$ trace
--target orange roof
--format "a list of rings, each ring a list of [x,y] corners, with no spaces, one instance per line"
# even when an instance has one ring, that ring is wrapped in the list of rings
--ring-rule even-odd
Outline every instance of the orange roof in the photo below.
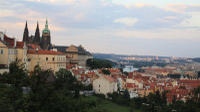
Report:
[[[28,44],[27,46],[33,49],[38,49],[36,48],[41,49],[39,45],[32,44]]]
[[[136,85],[133,83],[127,83],[126,86],[128,88],[136,88]]]
[[[120,72],[120,70],[118,69],[110,68],[109,71],[112,72]]]
[[[61,52],[53,51],[41,50],[35,51],[37,50],[28,50],[28,54],[43,54],[56,55],[63,55],[63,53]]]

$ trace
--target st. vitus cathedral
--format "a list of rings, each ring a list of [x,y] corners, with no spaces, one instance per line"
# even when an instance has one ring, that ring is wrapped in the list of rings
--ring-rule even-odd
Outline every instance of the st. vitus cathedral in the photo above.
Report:
[[[33,36],[34,35],[29,36],[29,32],[27,22],[26,23],[23,36],[23,42],[26,42],[26,44],[33,44],[38,45],[42,48],[41,49],[45,50],[49,50],[51,47],[51,41],[50,30],[48,28],[48,21],[46,20],[45,28],[43,29],[42,33],[42,37],[40,37],[40,34],[39,25],[37,22],[36,32],[35,30],[35,35]]]

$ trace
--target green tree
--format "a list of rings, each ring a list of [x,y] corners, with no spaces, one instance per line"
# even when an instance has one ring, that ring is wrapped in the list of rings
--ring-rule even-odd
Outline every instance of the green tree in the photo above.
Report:
[[[25,69],[24,68],[24,67],[18,59],[10,64],[9,71],[8,73],[4,73],[4,74],[0,76],[0,105],[0,111],[14,112],[18,112],[23,110],[24,101],[24,97],[22,87],[28,86],[29,82],[29,78]]]
[[[102,69],[103,74],[108,75],[110,75],[110,71],[105,69]]]
[[[13,62],[9,65],[9,71],[8,73],[4,73],[4,74],[0,76],[0,82],[3,83],[11,84],[16,87],[21,88],[19,87],[27,86],[29,82],[29,78],[27,73],[25,69],[24,68],[24,64],[20,64],[22,63],[18,60],[17,60]]]
[[[114,62],[107,60],[102,59],[98,59],[94,58],[95,59],[88,59],[86,63],[88,67],[92,68],[90,69],[95,69],[108,68],[113,68],[111,67],[115,65],[115,63]]]

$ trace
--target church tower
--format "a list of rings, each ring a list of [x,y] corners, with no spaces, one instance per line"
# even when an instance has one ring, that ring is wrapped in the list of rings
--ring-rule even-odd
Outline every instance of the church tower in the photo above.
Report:
[[[50,30],[48,28],[48,21],[46,20],[45,28],[44,29],[42,33],[41,47],[42,49],[47,50],[51,47],[51,43]]]
[[[40,45],[40,34],[39,25],[37,21],[37,28],[36,26],[35,36],[33,40],[33,44]]]
[[[24,42],[28,43],[29,41],[29,33],[27,24],[27,20],[26,23],[23,36],[23,42]]]

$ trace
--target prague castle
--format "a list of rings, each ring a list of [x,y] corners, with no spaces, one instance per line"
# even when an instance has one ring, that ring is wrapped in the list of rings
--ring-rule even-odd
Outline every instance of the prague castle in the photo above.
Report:
[[[70,66],[79,66],[86,67],[86,61],[91,58],[93,58],[91,54],[80,45],[81,46],[76,46],[72,45],[68,46],[61,46],[53,45],[51,42],[51,38],[50,31],[48,27],[48,21],[46,20],[45,28],[43,29],[42,34],[41,36],[40,33],[39,24],[37,21],[37,26],[36,28],[35,35],[29,35],[28,24],[27,22],[26,22],[23,35],[23,39],[22,41],[18,41],[17,42],[15,38],[8,37],[7,35],[2,32],[0,32],[0,73],[5,71],[8,70],[9,64],[17,59],[21,61],[25,66],[25,67],[29,72],[33,71],[35,66],[39,64],[42,69],[50,69],[55,72],[62,68],[67,68]]]

